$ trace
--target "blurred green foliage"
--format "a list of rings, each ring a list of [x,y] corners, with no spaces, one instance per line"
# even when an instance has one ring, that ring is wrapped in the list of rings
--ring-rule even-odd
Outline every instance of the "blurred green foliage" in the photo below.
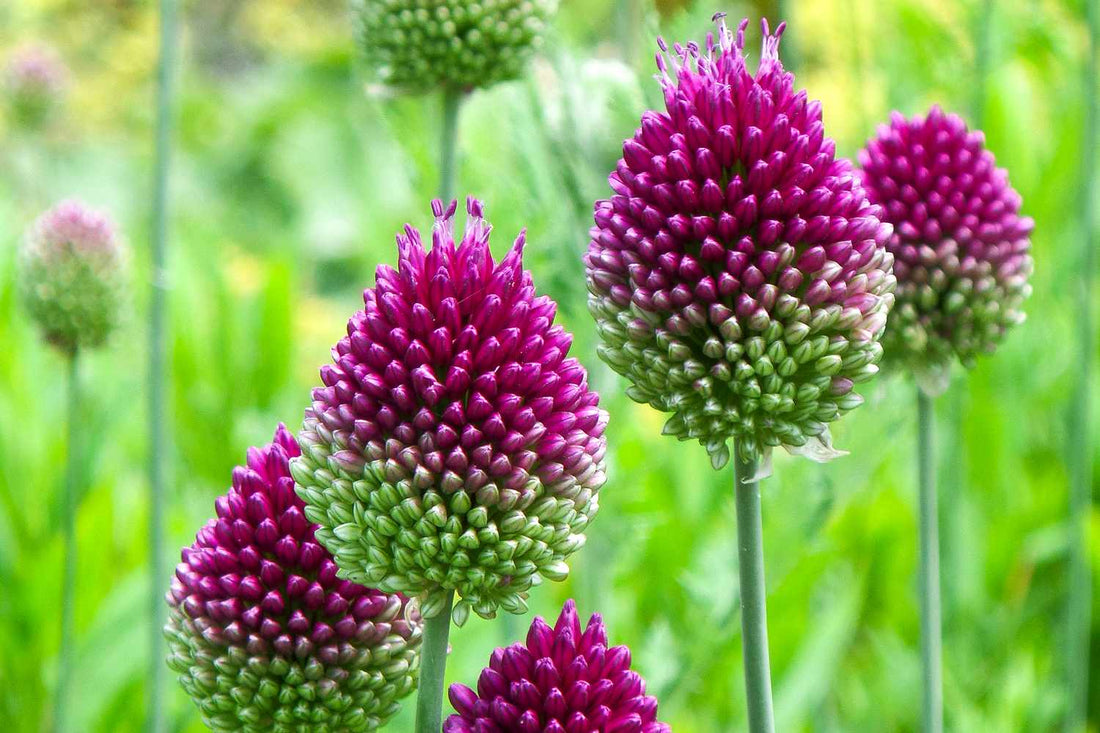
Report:
[[[938,402],[945,617],[945,698],[951,731],[1053,731],[1064,717],[1063,653],[1067,552],[1065,437],[1073,384],[1082,224],[1079,218],[1085,0],[994,1],[981,47],[984,0],[797,0],[782,4],[792,26],[784,48],[801,84],[823,101],[827,128],[843,154],[853,154],[892,107],[911,114],[935,103],[982,119],[990,144],[1035,218],[1035,275],[1028,322]],[[295,426],[328,353],[380,262],[394,262],[393,235],[406,220],[426,227],[434,185],[439,99],[387,97],[365,87],[352,45],[350,15],[343,0],[196,0],[185,4],[187,65],[182,80],[171,242],[171,433],[173,437],[169,534],[173,550],[190,542],[249,445],[263,442],[279,419]],[[15,298],[14,250],[33,214],[58,197],[77,195],[114,212],[134,250],[135,310],[121,336],[86,364],[84,488],[78,519],[76,731],[137,731],[142,725],[147,592],[145,564],[144,303],[147,293],[155,4],[149,0],[20,0],[0,4],[0,55],[25,38],[54,42],[74,72],[63,121],[35,138],[0,123],[0,657],[0,718],[13,733],[45,726],[56,663],[61,559],[59,499],[64,457],[63,364],[37,337]],[[657,31],[677,40],[703,39],[714,2],[660,2],[661,15],[636,0],[565,0],[553,38],[527,79],[478,93],[462,111],[460,189],[485,199],[500,248],[528,226],[527,261],[543,291],[553,295],[610,414],[610,479],[586,549],[576,555],[569,581],[536,588],[531,613],[553,614],[567,596],[605,615],[614,642],[629,643],[666,720],[683,733],[738,731],[744,726],[731,476],[712,472],[701,448],[660,437],[660,416],[625,399],[620,382],[596,359],[580,264],[593,200],[607,195],[606,177],[644,108],[660,101],[650,54]],[[838,423],[834,438],[852,454],[824,467],[779,455],[764,494],[770,630],[779,731],[915,730],[919,699],[913,386],[894,376],[869,385],[868,404]],[[531,616],[491,623],[475,619],[455,634],[447,679],[471,682],[495,645],[522,634]],[[169,713],[173,730],[200,731],[196,710],[173,683]],[[730,15],[776,13],[774,3],[725,3]],[[1100,663],[1093,663],[1090,719],[1100,727]],[[1100,563],[1100,515],[1093,513],[1091,556]],[[389,728],[411,729],[411,705]]]

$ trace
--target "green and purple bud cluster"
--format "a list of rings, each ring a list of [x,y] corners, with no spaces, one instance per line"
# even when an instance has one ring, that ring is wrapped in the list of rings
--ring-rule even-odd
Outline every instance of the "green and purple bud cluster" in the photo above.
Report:
[[[364,292],[365,307],[350,318],[346,336],[333,348],[333,364],[324,366],[299,438],[303,455],[290,464],[310,521],[318,523],[317,537],[335,556],[342,578],[420,598],[423,616],[433,618],[457,590],[453,619],[463,624],[470,611],[492,618],[499,607],[516,614],[525,611],[528,588],[546,578],[562,581],[569,572],[565,559],[584,544],[584,531],[599,508],[597,492],[603,484],[606,417],[579,361],[567,357],[573,337],[554,323],[556,303],[536,294],[531,275],[522,268],[523,233],[500,262],[495,262],[489,248],[490,227],[477,200],[468,199],[465,235],[457,242],[454,231],[455,203],[433,202],[432,248],[426,252],[418,231],[409,226],[398,237],[399,267],[378,267],[375,286]]]
[[[126,292],[126,257],[113,224],[105,215],[78,201],[64,201],[40,216],[29,230],[19,256],[20,285],[23,302],[47,341],[68,354],[102,345],[119,324]]]
[[[399,701],[416,687],[422,624],[414,608],[400,595],[382,593],[339,578],[331,555],[317,542],[289,472],[289,461],[301,453],[293,436],[280,424],[270,445],[249,449],[247,465],[234,469],[232,489],[215,502],[217,516],[199,531],[194,544],[184,549],[167,600],[171,610],[165,630],[170,649],[168,662],[212,729],[255,733],[309,731],[334,732],[375,730],[396,713]]]
[[[559,3],[555,0],[357,0],[360,43],[368,63],[381,83],[393,88],[416,93],[430,92],[440,88],[466,91],[519,77],[533,51],[539,46]]]
[[[597,204],[586,263],[591,309],[602,339],[600,355],[613,369],[630,379],[629,397],[671,414],[664,432],[704,444],[716,469],[728,462],[730,438],[736,438],[746,461],[780,446],[821,459],[832,456],[828,425],[863,402],[853,387],[875,376],[882,351],[879,341],[893,297],[892,257],[885,246],[892,229],[881,220],[882,208],[870,202],[849,162],[836,158],[834,142],[824,135],[821,105],[793,89],[793,75],[784,70],[777,54],[783,25],[771,36],[764,25],[763,53],[755,75],[745,67],[744,23],[732,34],[719,16],[719,35],[709,36],[704,48],[661,45],[658,57],[667,111],[647,111],[610,180],[615,196]]]
[[[51,117],[62,101],[68,80],[68,70],[57,54],[52,48],[42,45],[27,45],[17,49],[9,59],[3,74],[3,88],[8,100],[8,106],[15,124],[31,129],[41,128]]]
[[[934,106],[928,115],[906,119],[897,112],[859,155],[869,199],[885,208],[885,219],[895,226],[888,247],[895,259],[894,270],[898,283],[896,305],[890,315],[884,340],[888,360],[906,364],[919,372],[943,372],[956,357],[968,368],[978,355],[994,351],[1010,327],[1025,320],[1022,306],[1031,289],[1028,280],[1033,267],[1029,251],[1033,219],[1020,216],[1021,197],[1009,184],[1007,172],[997,167],[980,131],[969,131],[963,119]]]

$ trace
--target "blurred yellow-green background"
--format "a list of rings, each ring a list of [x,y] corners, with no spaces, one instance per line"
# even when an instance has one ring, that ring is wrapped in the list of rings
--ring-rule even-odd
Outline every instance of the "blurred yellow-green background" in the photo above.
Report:
[[[745,728],[731,477],[711,470],[703,449],[660,436],[661,416],[626,399],[620,381],[597,360],[580,263],[594,199],[607,195],[606,179],[643,110],[660,102],[652,56],[658,32],[677,40],[703,39],[714,11],[790,21],[782,52],[798,83],[823,102],[827,132],[852,156],[892,109],[915,113],[937,102],[980,125],[1037,223],[1033,242],[1036,270],[1028,320],[970,374],[959,373],[938,406],[947,727],[954,731],[1042,731],[1060,729],[1067,711],[1065,623],[1069,553],[1067,435],[1075,387],[1080,300],[1082,147],[1087,94],[1085,0],[793,0],[784,3],[564,0],[552,34],[526,79],[474,94],[461,113],[459,190],[483,198],[502,249],[522,226],[528,228],[527,262],[542,290],[553,296],[611,416],[608,482],[586,548],[574,557],[569,581],[535,588],[529,616],[490,623],[476,618],[454,633],[447,678],[472,683],[493,647],[520,636],[535,613],[554,614],[567,596],[606,617],[613,643],[628,643],[666,722],[681,733],[735,731]],[[380,262],[395,262],[394,234],[406,221],[426,226],[437,181],[439,98],[387,96],[370,89],[353,46],[351,13],[346,0],[190,0],[182,4],[183,56],[171,186],[168,542],[173,556],[194,537],[250,445],[265,443],[280,420],[296,428],[318,373]],[[145,378],[157,12],[152,0],[0,0],[0,61],[26,41],[51,43],[71,70],[66,104],[46,131],[31,135],[0,116],[0,720],[13,733],[48,726],[57,657],[61,565],[60,488],[66,451],[63,362],[38,339],[18,302],[13,262],[22,231],[42,208],[73,195],[112,212],[133,251],[133,309],[121,334],[86,363],[81,465],[87,478],[79,506],[74,731],[131,731],[143,728],[149,594],[164,591],[148,584]],[[909,731],[920,727],[913,386],[893,376],[867,385],[868,403],[835,425],[835,442],[852,454],[823,467],[779,455],[763,501],[776,723],[779,731]],[[197,711],[172,680],[167,704],[171,731],[202,730]],[[1100,653],[1093,655],[1089,727],[1100,730]],[[1100,562],[1100,516],[1092,509],[1090,556]],[[411,705],[387,729],[412,730]]]

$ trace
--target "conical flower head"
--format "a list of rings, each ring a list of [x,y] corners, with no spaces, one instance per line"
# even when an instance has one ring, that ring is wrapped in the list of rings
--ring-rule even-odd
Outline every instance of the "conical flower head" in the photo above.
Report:
[[[539,46],[558,5],[558,0],[403,0],[358,0],[359,39],[368,63],[380,81],[387,86],[411,92],[428,92],[442,87],[465,91],[516,78],[521,74],[534,48]]]
[[[78,201],[65,201],[41,215],[28,231],[19,259],[21,293],[25,306],[47,340],[66,353],[101,345],[119,325],[125,289],[126,258],[112,222],[103,214]]]
[[[529,629],[526,642],[495,650],[478,681],[476,692],[461,684],[450,686],[449,699],[457,712],[445,722],[444,733],[668,733],[671,727],[657,721],[657,699],[646,695],[644,679],[630,668],[631,656],[627,646],[608,647],[608,638],[601,616],[594,614],[582,632],[574,601],[566,603],[553,629],[538,617]]]
[[[212,729],[219,731],[366,731],[378,728],[398,710],[398,700],[416,688],[422,627],[418,615],[403,597],[373,590],[339,578],[331,555],[317,543],[289,473],[289,460],[300,454],[295,438],[280,424],[270,445],[249,449],[247,464],[234,470],[231,491],[215,502],[217,516],[199,531],[194,544],[184,549],[167,600],[171,610],[165,630],[170,649],[168,662]]]
[[[889,318],[884,343],[888,357],[927,375],[942,374],[956,356],[968,368],[979,354],[993,352],[1009,328],[1025,319],[1021,306],[1030,293],[1031,258],[1029,252],[1033,219],[1020,215],[1021,196],[1009,185],[1007,171],[996,167],[993,155],[985,148],[983,133],[968,130],[962,118],[934,106],[928,115],[907,119],[896,112],[859,155],[868,197],[885,209],[885,218],[895,226],[887,246],[895,258],[894,271],[898,281],[896,305]]]
[[[17,124],[33,129],[42,127],[60,104],[68,81],[68,70],[52,48],[42,45],[27,45],[17,49],[9,59],[3,74],[3,84],[12,117]]]
[[[819,459],[832,455],[827,425],[862,402],[852,387],[874,376],[882,350],[878,343],[892,299],[891,257],[884,247],[890,233],[847,161],[835,157],[835,144],[824,136],[821,106],[793,88],[793,76],[784,70],[777,55],[783,24],[770,36],[765,22],[762,58],[754,75],[745,66],[743,22],[734,36],[718,15],[718,37],[708,36],[705,47],[677,45],[657,56],[664,89],[666,112],[647,111],[610,180],[615,196],[597,204],[586,263],[590,310],[599,324],[602,359],[633,382],[627,395],[671,414],[664,432],[703,443],[717,469],[729,459],[728,439],[737,438],[746,460],[781,446]]]
[[[291,464],[309,519],[321,525],[316,536],[334,555],[344,578],[420,597],[424,617],[434,617],[454,589],[460,594],[453,616],[460,625],[471,610],[491,618],[498,607],[522,613],[528,589],[543,578],[562,580],[569,571],[564,559],[583,544],[585,528],[598,509],[597,492],[604,482],[606,414],[598,408],[598,396],[588,388],[585,368],[567,355],[572,337],[553,322],[557,305],[549,298],[536,295],[531,275],[522,268],[523,233],[500,263],[494,261],[489,248],[490,229],[479,202],[469,199],[465,235],[456,243],[453,228],[454,203],[447,209],[435,200],[431,250],[426,252],[418,231],[409,226],[398,236],[399,266],[378,268],[375,287],[364,292],[365,307],[349,320],[348,335],[333,348],[334,363],[321,368],[323,387],[316,389],[300,435],[303,455]]]

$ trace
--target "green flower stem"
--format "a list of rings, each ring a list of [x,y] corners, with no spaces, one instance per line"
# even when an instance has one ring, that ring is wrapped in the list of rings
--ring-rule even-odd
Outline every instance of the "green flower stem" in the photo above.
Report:
[[[443,121],[441,141],[440,179],[439,196],[445,204],[453,198],[455,190],[457,151],[458,123],[460,107],[464,95],[459,89],[446,88],[443,93]]]
[[[757,461],[741,462],[740,451],[735,449],[734,455],[738,553],[745,681],[750,733],[773,733],[774,723],[767,631],[766,598],[761,511],[759,482],[750,480],[757,472]]]
[[[941,608],[940,599],[939,543],[934,465],[933,407],[931,398],[917,387],[918,434],[919,522],[919,586],[921,621],[921,647],[923,682],[923,730],[927,733],[943,733]]]
[[[54,703],[53,729],[61,733],[70,729],[68,717],[68,699],[71,680],[73,652],[77,542],[75,528],[75,521],[79,483],[79,470],[80,454],[77,426],[79,420],[80,396],[78,351],[73,351],[68,360],[67,450],[65,475],[62,501],[64,560],[61,600],[61,625],[57,688]]]
[[[1082,153],[1083,169],[1082,204],[1081,303],[1078,321],[1079,370],[1070,442],[1070,524],[1072,528],[1067,621],[1067,660],[1066,679],[1069,695],[1069,708],[1065,723],[1066,733],[1078,733],[1086,728],[1088,700],[1089,660],[1092,597],[1090,564],[1088,557],[1089,535],[1089,516],[1092,505],[1092,448],[1090,444],[1091,419],[1090,412],[1094,349],[1093,283],[1095,264],[1094,249],[1097,245],[1095,205],[1098,188],[1096,157],[1100,139],[1100,109],[1098,105],[1096,80],[1100,70],[1100,12],[1095,3],[1087,3],[1090,49],[1084,80],[1086,87],[1086,116]]]
[[[425,620],[423,631],[415,729],[416,733],[440,733],[442,721],[442,710],[444,691],[444,678],[451,621],[451,613],[454,597],[453,592],[449,594],[443,609],[435,617]]]
[[[164,730],[163,694],[165,671],[162,649],[165,606],[161,593],[166,557],[164,546],[165,455],[167,442],[167,417],[165,413],[166,369],[166,257],[168,229],[168,186],[171,157],[171,141],[178,43],[177,0],[160,0],[160,54],[157,79],[157,112],[155,150],[154,192],[152,216],[152,288],[150,304],[149,358],[148,371],[149,486],[150,492],[149,528],[150,616],[146,731],[158,733]]]

